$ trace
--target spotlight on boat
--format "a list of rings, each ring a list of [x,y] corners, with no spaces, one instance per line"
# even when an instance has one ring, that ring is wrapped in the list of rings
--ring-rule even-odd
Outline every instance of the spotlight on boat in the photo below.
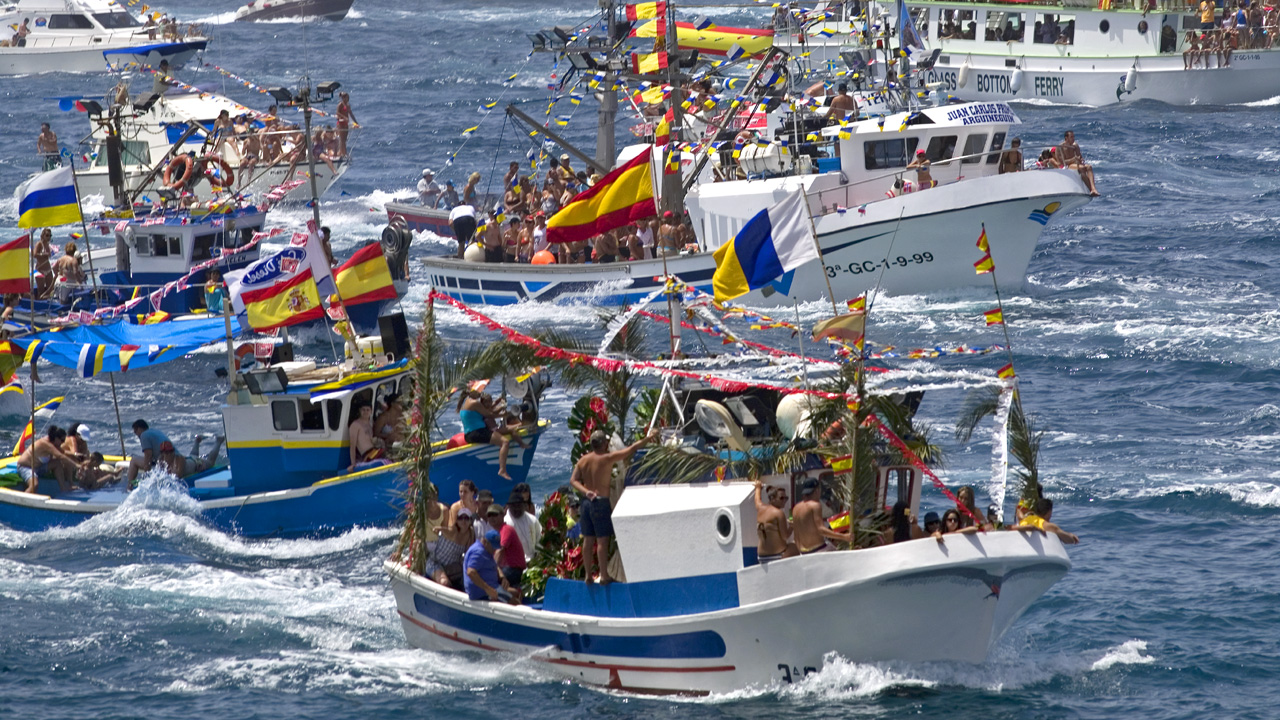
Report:
[[[317,84],[316,88],[319,100],[323,101],[332,99],[341,86],[339,82],[335,81],[325,81]]]
[[[567,53],[567,57],[574,68],[580,71],[593,71],[597,69],[598,65],[595,60],[588,53],[582,52]]]
[[[279,103],[290,104],[293,100],[293,95],[287,88],[279,87],[267,88],[267,93],[275,100]]]
[[[543,51],[547,50],[548,39],[540,32],[536,32],[534,33],[526,33],[526,37],[530,40],[534,51]]]
[[[680,51],[678,61],[678,68],[687,69],[695,67],[699,60],[699,51],[695,49],[690,51]]]
[[[87,114],[92,116],[101,115],[103,111],[101,104],[92,100],[81,100],[80,105]]]
[[[557,26],[550,29],[556,35],[563,44],[567,46],[574,38],[573,27],[565,27]]]
[[[941,48],[935,48],[929,56],[918,61],[917,66],[919,70],[929,70],[934,67],[941,53]]]
[[[153,93],[148,96],[145,100],[134,104],[134,109],[136,113],[141,114],[148,112],[157,101],[161,98],[161,94]]]

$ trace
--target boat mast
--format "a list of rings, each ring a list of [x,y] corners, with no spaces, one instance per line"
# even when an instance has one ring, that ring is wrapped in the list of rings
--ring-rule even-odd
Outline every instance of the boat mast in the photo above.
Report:
[[[683,133],[683,115],[684,89],[680,83],[678,36],[675,11],[676,3],[672,0],[668,0],[666,7],[666,33],[664,50],[667,58],[667,83],[671,88],[668,98],[672,114],[669,144],[673,145],[679,141]],[[668,173],[664,170],[661,175],[661,210],[667,210],[676,214],[678,221],[684,210],[685,187],[680,173]],[[664,153],[669,150],[664,148],[659,151]]]
[[[615,120],[618,108],[618,93],[612,76],[605,89],[601,90],[597,113],[597,129],[596,164],[602,167],[612,169],[616,155],[615,140]],[[617,10],[615,0],[601,0],[604,13],[608,40],[611,47],[617,44]]]

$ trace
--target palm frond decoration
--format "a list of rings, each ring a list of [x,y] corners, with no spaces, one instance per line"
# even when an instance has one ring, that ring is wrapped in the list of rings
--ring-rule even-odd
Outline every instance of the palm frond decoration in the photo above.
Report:
[[[615,371],[601,370],[584,363],[558,362],[556,366],[562,383],[569,390],[587,390],[604,400],[622,438],[627,437],[627,420],[631,413],[631,408],[641,387],[642,378],[625,367]],[[610,354],[632,358],[641,358],[645,352],[646,332],[638,317],[632,317],[615,335],[607,349]],[[605,312],[599,315],[606,327],[617,314]],[[566,349],[575,349],[566,345],[557,345]],[[551,344],[558,344],[548,340],[542,340]]]
[[[774,474],[788,473],[801,468],[809,451],[796,449],[792,443],[779,440],[773,443],[754,446],[751,453],[743,454],[737,459],[730,459],[689,446],[656,446],[648,449],[636,465],[636,477],[642,481],[682,484],[719,480],[742,479]]]
[[[1039,454],[1044,432],[1035,429],[1032,418],[1025,414],[1019,397],[1015,394],[1008,417],[1008,451],[1018,462],[1021,467],[1015,471],[1022,483],[1020,499],[1035,502],[1042,494],[1038,471]],[[957,421],[956,436],[962,443],[970,440],[978,425],[986,418],[996,414],[1001,391],[999,387],[986,387],[970,393]]]

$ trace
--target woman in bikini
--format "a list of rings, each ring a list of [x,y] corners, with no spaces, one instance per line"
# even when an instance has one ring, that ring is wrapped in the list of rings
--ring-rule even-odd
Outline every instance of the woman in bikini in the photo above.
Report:
[[[507,480],[512,479],[507,470],[507,462],[511,441],[515,441],[523,448],[527,447],[524,441],[509,428],[497,426],[496,421],[503,414],[493,407],[490,398],[477,390],[472,390],[462,396],[458,406],[459,415],[462,422],[465,442],[473,444],[490,444],[500,446],[498,475]]]
[[[455,526],[441,526],[435,529],[439,537],[431,544],[430,553],[424,569],[424,574],[439,584],[457,589],[462,589],[461,582],[455,584],[453,578],[460,581],[462,576],[462,560],[467,549],[474,541],[473,525],[474,517],[469,509],[463,508],[458,515]]]

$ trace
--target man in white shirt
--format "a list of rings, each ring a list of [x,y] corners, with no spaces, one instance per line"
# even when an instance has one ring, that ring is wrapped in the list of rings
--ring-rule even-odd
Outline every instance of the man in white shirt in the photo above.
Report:
[[[533,250],[534,254],[548,249],[550,244],[546,237],[547,228],[547,224],[546,214],[539,210],[535,215],[536,226],[533,232]]]
[[[536,517],[528,511],[532,510],[531,503],[526,502],[524,494],[518,491],[513,491],[510,495],[504,522],[513,528],[520,539],[525,556],[526,562],[531,561],[537,550],[541,537],[541,527]]]
[[[474,208],[470,205],[456,205],[450,212],[449,221],[458,242],[457,258],[462,258],[466,247],[471,241],[477,227]]]
[[[419,196],[420,204],[429,208],[435,208],[441,192],[440,186],[433,181],[434,173],[430,168],[422,170],[422,178],[417,185],[417,189]]]
[[[646,219],[636,221],[636,236],[644,250],[644,257],[640,258],[632,258],[636,260],[643,259],[650,259],[656,257],[654,250],[654,233],[650,221]]]

